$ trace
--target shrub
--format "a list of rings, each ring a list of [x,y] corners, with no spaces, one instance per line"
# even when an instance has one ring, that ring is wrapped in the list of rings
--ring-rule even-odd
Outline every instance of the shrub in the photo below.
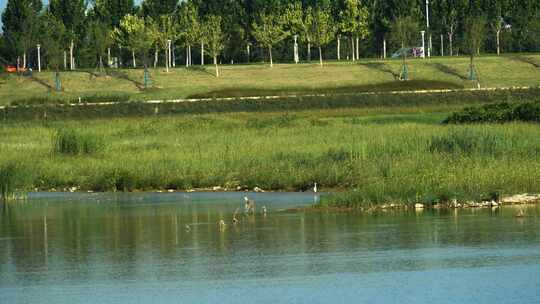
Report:
[[[95,134],[88,132],[82,132],[75,129],[58,129],[53,136],[53,141],[54,153],[58,154],[73,155],[88,155],[97,153],[102,151],[105,147],[103,138]]]
[[[540,122],[540,102],[512,103],[502,102],[504,103],[491,104],[478,107],[470,107],[458,112],[454,113],[443,121],[447,124],[481,123],[503,123],[515,121],[532,122]]]
[[[16,161],[12,161],[4,164],[0,165],[0,198],[5,201],[11,199],[15,198],[16,194],[20,192],[24,191],[29,188],[32,180],[31,176],[31,172],[22,162]]]

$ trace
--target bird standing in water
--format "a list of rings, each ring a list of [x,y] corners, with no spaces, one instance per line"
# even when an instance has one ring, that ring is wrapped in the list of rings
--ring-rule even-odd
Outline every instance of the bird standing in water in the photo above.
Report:
[[[239,223],[239,221],[236,216],[238,213],[239,209],[237,208],[234,213],[233,216],[232,223],[235,225]]]
[[[245,213],[255,213],[255,203],[254,201],[249,199],[248,197],[244,197],[245,205]]]
[[[318,186],[316,182],[314,183],[313,192],[316,193],[318,192]]]
[[[218,223],[219,229],[220,231],[224,231],[226,226],[225,222],[222,218]]]

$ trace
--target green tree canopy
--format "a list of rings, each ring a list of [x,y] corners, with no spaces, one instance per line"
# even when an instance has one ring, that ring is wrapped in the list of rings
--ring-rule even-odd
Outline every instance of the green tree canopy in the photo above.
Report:
[[[259,15],[258,22],[253,23],[253,35],[259,44],[264,47],[268,48],[269,54],[270,66],[273,67],[272,47],[286,38],[290,33],[290,32],[285,29],[286,20],[283,15],[272,13],[263,13]]]

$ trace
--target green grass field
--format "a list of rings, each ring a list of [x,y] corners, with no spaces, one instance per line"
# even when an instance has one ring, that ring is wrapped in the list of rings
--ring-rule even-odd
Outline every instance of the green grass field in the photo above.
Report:
[[[54,77],[52,72],[34,73],[34,78],[20,77],[14,75],[0,74],[0,106],[25,101],[37,100],[43,102],[99,96],[110,96],[131,101],[201,97],[251,96],[313,93],[409,90],[418,89],[446,89],[473,88],[475,84],[467,80],[468,58],[464,57],[454,58],[433,58],[429,60],[414,59],[409,61],[412,81],[406,82],[395,81],[400,65],[400,60],[389,60],[385,61],[367,60],[358,63],[344,62],[327,62],[323,69],[316,64],[285,64],[277,65],[272,69],[265,64],[247,65],[221,65],[222,78],[214,78],[212,66],[174,69],[168,74],[161,68],[151,70],[153,89],[141,90],[143,70],[111,70],[108,77],[94,77],[91,71],[62,72],[61,77],[64,92],[57,93],[50,89],[54,86]],[[518,55],[479,57],[477,63],[482,87],[540,86],[540,55]]]
[[[301,190],[310,188],[315,181],[325,190],[356,190],[362,194],[355,198],[360,203],[401,202],[432,202],[455,198],[462,200],[481,198],[496,193],[540,192],[540,126],[524,123],[451,126],[439,124],[452,108],[417,107],[406,108],[310,110],[291,112],[188,115],[153,118],[131,118],[35,123],[3,123],[0,128],[0,167],[12,163],[24,163],[31,173],[32,186],[42,190],[61,189],[74,186],[82,190],[107,191],[122,191],[206,188],[220,186],[230,189],[259,187],[269,190]]]
[[[101,106],[17,108],[5,109],[0,131],[0,187],[4,195],[23,185],[42,190],[76,188],[80,190],[113,191],[184,190],[219,186],[228,189],[306,190],[316,182],[325,190],[346,190],[353,194],[341,202],[345,205],[389,202],[437,202],[452,199],[466,200],[490,197],[495,193],[508,194],[540,191],[540,126],[532,123],[445,125],[441,123],[452,113],[468,106],[501,101],[518,103],[522,101],[538,102],[538,89],[521,91],[467,92],[402,96],[378,94],[360,98],[356,96],[302,97],[295,100],[244,102],[240,100],[227,102],[213,101],[188,104],[153,106],[130,103],[111,108]],[[408,82],[396,81],[393,75],[399,68],[399,61],[365,61],[356,64],[331,62],[322,69],[316,65],[278,65],[272,69],[264,65],[222,66],[222,78],[216,79],[205,68],[177,69],[168,74],[160,70],[152,70],[155,89],[140,90],[141,70],[112,71],[111,76],[94,78],[89,72],[62,73],[64,92],[51,93],[52,73],[35,74],[38,80],[4,74],[0,80],[0,99],[2,104],[36,104],[83,97],[110,96],[116,101],[165,99],[212,96],[216,97],[289,94],[293,93],[385,91],[420,89],[468,88],[474,85],[465,79],[468,58],[435,58],[430,60],[414,60],[410,62],[413,80]],[[483,87],[540,86],[539,55],[514,55],[509,57],[480,57],[477,62]]]

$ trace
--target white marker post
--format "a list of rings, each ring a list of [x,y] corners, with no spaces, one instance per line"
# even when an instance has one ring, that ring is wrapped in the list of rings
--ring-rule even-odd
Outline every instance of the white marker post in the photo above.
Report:
[[[37,53],[38,59],[38,72],[41,72],[41,58],[40,51],[41,45],[39,44],[37,44],[37,51],[38,55]]]
[[[422,58],[426,59],[425,50],[425,33],[426,33],[425,31],[421,31],[422,41]]]

